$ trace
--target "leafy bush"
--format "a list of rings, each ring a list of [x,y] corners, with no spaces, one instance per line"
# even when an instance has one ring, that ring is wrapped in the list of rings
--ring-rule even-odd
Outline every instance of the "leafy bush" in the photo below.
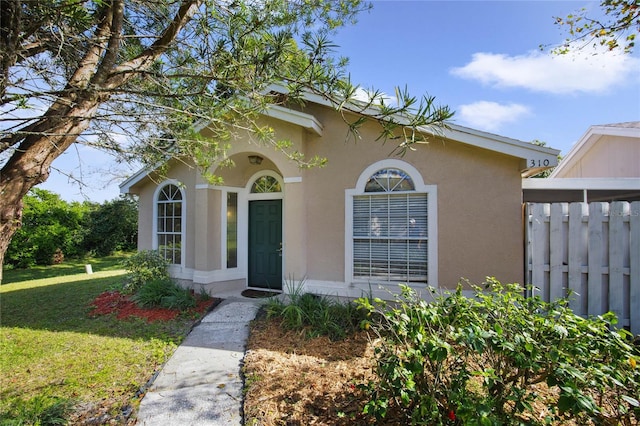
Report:
[[[6,263],[18,268],[26,268],[36,265],[49,265],[53,263],[56,252],[60,252],[67,257],[79,256],[84,254],[81,243],[86,231],[83,225],[84,218],[89,210],[89,205],[85,203],[69,203],[61,199],[59,195],[46,190],[34,188],[24,197],[24,208],[21,228],[17,230],[12,238],[5,257]]]
[[[133,296],[133,300],[139,305],[143,307],[163,307],[163,308],[184,310],[196,306],[196,300],[189,289],[182,288],[168,278],[150,280],[145,283],[138,289],[137,293]]]
[[[34,187],[23,199],[24,207],[21,226],[13,236],[5,256],[5,264],[18,268],[27,268],[36,265],[49,265],[60,259],[82,257],[89,252],[99,256],[109,255],[118,250],[130,251],[136,249],[137,237],[137,203],[131,199],[123,198],[99,204],[87,202],[69,202],[62,200],[58,194]]]
[[[636,424],[639,418],[640,368],[636,368],[640,353],[631,345],[630,333],[612,327],[617,323],[613,314],[587,319],[577,316],[568,308],[566,299],[548,304],[537,297],[527,299],[518,283],[503,285],[491,277],[482,289],[474,286],[475,299],[463,297],[461,285],[456,292],[437,297],[433,303],[427,303],[406,286],[390,308],[381,300],[360,299],[358,303],[377,319],[371,325],[383,342],[376,350],[378,380],[367,385],[373,397],[364,410],[382,420],[390,410],[399,412],[408,424],[442,425],[447,424],[486,425],[545,424],[573,419],[580,424]]]
[[[137,245],[138,206],[136,201],[129,198],[122,197],[112,201],[107,201],[100,205],[95,205],[91,211],[86,215],[86,233],[83,242],[84,249],[98,256],[106,256],[118,251],[131,251],[136,249]]]
[[[130,294],[136,292],[147,282],[153,280],[169,279],[168,268],[168,262],[158,251],[148,250],[138,252],[128,258],[123,262],[127,273],[123,287],[121,292]]]
[[[290,285],[287,303],[277,298],[270,299],[266,306],[268,318],[278,317],[282,319],[282,324],[285,328],[297,330],[304,329],[310,338],[324,335],[333,340],[342,339],[350,333],[358,329],[360,321],[363,317],[364,312],[360,310],[351,302],[341,302],[334,298],[302,292],[302,283]]]

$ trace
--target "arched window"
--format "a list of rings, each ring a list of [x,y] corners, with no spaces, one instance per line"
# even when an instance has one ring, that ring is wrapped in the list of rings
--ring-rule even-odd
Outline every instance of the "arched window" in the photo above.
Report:
[[[418,172],[406,163],[388,160],[381,162],[379,167],[373,166],[367,169],[359,179],[358,188],[347,192],[351,199],[351,217],[346,219],[352,227],[350,249],[351,259],[347,259],[351,265],[351,280],[358,282],[429,283],[429,258],[431,239],[429,233],[431,200],[430,196],[435,193],[435,188],[424,185]]]
[[[382,169],[373,174],[369,179],[365,187],[365,192],[383,192],[406,191],[414,190],[415,188],[413,181],[404,171],[393,168],[385,168],[387,169]]]
[[[156,225],[157,247],[158,251],[165,257],[170,264],[181,264],[182,260],[183,226],[183,196],[182,192],[178,186],[174,184],[168,184],[160,188],[157,194],[156,207]]]
[[[281,192],[280,184],[276,178],[270,175],[266,175],[260,177],[256,179],[251,188],[251,193],[276,193]]]

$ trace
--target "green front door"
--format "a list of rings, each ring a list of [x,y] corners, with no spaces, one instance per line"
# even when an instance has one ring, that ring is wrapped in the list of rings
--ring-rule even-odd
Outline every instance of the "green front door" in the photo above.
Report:
[[[249,266],[248,283],[249,287],[276,289],[282,289],[282,200],[256,200],[249,202]]]

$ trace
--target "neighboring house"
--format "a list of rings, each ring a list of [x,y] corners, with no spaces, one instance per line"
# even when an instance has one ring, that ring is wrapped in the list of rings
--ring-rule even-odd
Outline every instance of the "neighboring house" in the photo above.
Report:
[[[629,201],[640,201],[640,121],[592,126],[587,131],[560,162],[547,179],[523,179],[524,202]]]
[[[378,142],[378,126],[374,121],[363,125],[358,142],[346,141],[348,130],[339,113],[320,97],[308,96],[305,108],[290,109],[278,106],[270,108],[263,118],[274,128],[276,137],[289,140],[309,158],[316,155],[329,159],[325,168],[302,169],[270,147],[242,138],[235,142],[229,155],[236,167],[214,167],[213,172],[225,180],[219,187],[206,182],[194,168],[173,160],[163,181],[151,171],[144,169],[121,184],[121,192],[139,195],[139,249],[158,249],[172,262],[171,275],[213,293],[249,287],[287,290],[286,282],[305,280],[306,291],[355,297],[371,291],[377,296],[389,296],[379,285],[395,290],[398,283],[407,283],[419,289],[428,286],[453,289],[462,277],[479,284],[488,275],[507,282],[523,282],[523,254],[522,178],[556,165],[559,151],[455,125],[402,157],[390,156],[392,145]]]
[[[570,307],[579,315],[592,316],[612,311],[619,317],[618,326],[627,327],[635,334],[640,333],[640,121],[615,124],[592,126],[571,149],[548,178],[523,179],[523,197],[527,222],[525,238],[527,272],[525,283],[536,285],[538,293],[546,302],[569,296]]]

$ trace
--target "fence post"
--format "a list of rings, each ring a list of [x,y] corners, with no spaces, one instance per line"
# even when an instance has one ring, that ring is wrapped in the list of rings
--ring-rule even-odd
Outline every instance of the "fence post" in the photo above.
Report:
[[[619,327],[629,324],[622,324],[625,312],[624,305],[624,293],[623,268],[624,264],[623,247],[624,218],[628,213],[624,207],[628,207],[628,203],[624,202],[612,202],[610,206],[609,217],[609,310],[616,314],[620,323]]]
[[[544,293],[545,287],[544,271],[545,267],[545,253],[548,242],[548,232],[546,229],[546,219],[549,214],[549,204],[533,204],[533,208],[531,214],[531,266],[532,270],[531,279],[531,284],[542,291],[542,298],[549,295]]]
[[[563,226],[564,217],[567,213],[568,208],[568,204],[564,203],[555,203],[550,205],[550,224],[549,247],[550,254],[549,265],[550,272],[548,285],[549,291],[549,297],[546,301],[553,301],[566,297],[566,290],[563,286],[564,262],[564,252],[567,236]]]
[[[583,218],[585,214],[586,207],[586,203],[571,203],[569,206],[569,222],[568,269],[568,285],[569,289],[572,293],[569,298],[569,307],[578,315],[584,314],[581,308],[582,304],[580,299],[585,296],[582,292],[582,256],[583,250],[587,243],[583,239]]]
[[[608,203],[594,202],[589,204],[588,240],[588,290],[587,294],[588,300],[588,315],[599,315],[607,311],[606,296],[603,286],[602,276],[603,260],[603,245],[604,241],[603,227],[608,211]]]

